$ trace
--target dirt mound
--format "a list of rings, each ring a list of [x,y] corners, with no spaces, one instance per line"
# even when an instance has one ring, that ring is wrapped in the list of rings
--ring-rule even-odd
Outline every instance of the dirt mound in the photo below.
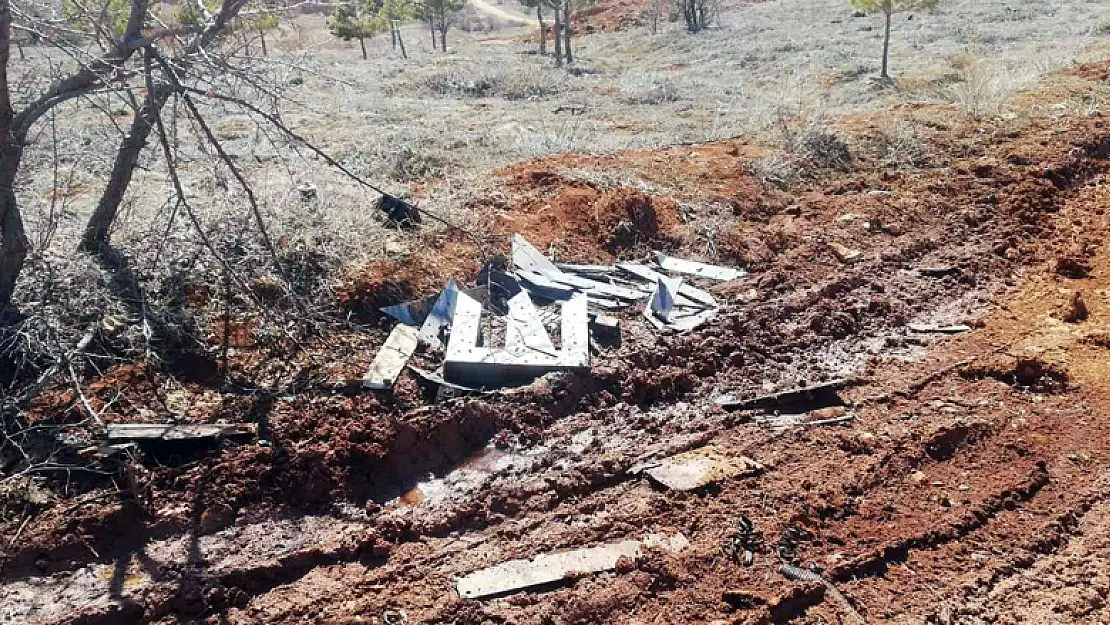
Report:
[[[1104,60],[1080,64],[1075,67],[1065,70],[1063,74],[1074,76],[1095,82],[1110,83],[1110,61]]]
[[[336,287],[337,302],[342,309],[364,321],[381,319],[379,308],[430,295],[439,291],[450,277],[460,278],[472,275],[480,268],[482,259],[490,250],[483,249],[480,243],[460,231],[449,231],[432,241],[417,241],[412,244],[412,251],[399,258],[374,261],[352,270]]]
[[[587,32],[616,32],[646,25],[650,23],[651,0],[604,0],[587,8],[578,10],[572,17],[576,28],[583,29]],[[667,19],[665,15],[660,17],[661,22]]]
[[[1070,378],[1066,370],[1057,364],[1046,362],[1035,356],[1012,357],[1002,355],[971,364],[961,370],[961,375],[970,379],[983,378],[987,377],[1037,392],[1058,393],[1068,390]]]

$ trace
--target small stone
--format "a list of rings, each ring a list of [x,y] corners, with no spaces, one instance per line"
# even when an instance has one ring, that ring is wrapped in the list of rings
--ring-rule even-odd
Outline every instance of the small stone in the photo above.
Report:
[[[917,470],[910,474],[907,478],[908,481],[919,484],[924,481],[927,477],[925,473],[919,470]]]
[[[836,242],[829,242],[828,245],[837,259],[846,264],[854,263],[862,257],[862,252],[855,250]]]

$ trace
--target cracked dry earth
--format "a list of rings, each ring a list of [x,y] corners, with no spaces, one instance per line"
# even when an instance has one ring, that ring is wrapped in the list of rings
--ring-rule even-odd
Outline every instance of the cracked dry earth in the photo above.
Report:
[[[589,375],[550,376],[512,393],[432,402],[357,398],[279,398],[265,406],[263,429],[274,449],[231,444],[184,467],[153,469],[151,504],[97,500],[45,509],[28,523],[4,570],[0,614],[11,623],[376,623],[387,610],[404,610],[409,623],[484,624],[856,622],[820,583],[788,580],[776,572],[775,543],[789,525],[813,535],[795,548],[800,564],[822,566],[824,576],[869,623],[1110,623],[1110,249],[1104,243],[1110,227],[1110,131],[1098,118],[1067,118],[1030,124],[1017,133],[990,127],[938,146],[945,166],[906,172],[864,167],[794,192],[771,217],[746,216],[750,232],[774,230],[791,243],[753,266],[717,323],[687,335],[658,336],[631,313],[624,320],[621,346],[601,350]],[[557,587],[484,601],[460,600],[453,587],[458,577],[503,560],[676,531],[688,536],[690,547],[676,554],[656,549],[610,573],[579,576]],[[848,376],[840,397],[855,421],[823,426],[770,428],[751,412],[721,410],[713,400],[723,392],[751,396]],[[689,493],[667,492],[628,470],[640,462],[709,444],[759,460],[765,470]],[[720,546],[743,514],[752,519],[768,545],[749,568],[722,555]],[[907,325],[967,323],[974,329],[958,336],[915,334]],[[845,266],[828,252],[828,240],[847,242],[864,252],[861,261]],[[735,153],[727,145],[689,148],[688,159]],[[888,229],[869,233],[845,213],[881,219]],[[1076,291],[1087,304],[1087,318],[1068,323]],[[944,266],[959,272],[923,277],[917,268]]]

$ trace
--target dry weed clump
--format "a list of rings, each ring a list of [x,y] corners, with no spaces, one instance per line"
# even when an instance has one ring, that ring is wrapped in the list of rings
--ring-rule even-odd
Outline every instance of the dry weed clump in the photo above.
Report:
[[[929,157],[925,145],[912,125],[902,120],[895,120],[879,131],[876,144],[880,159],[889,166],[896,167],[921,167],[929,163]]]
[[[775,126],[779,140],[779,150],[771,152],[748,164],[749,173],[767,184],[784,188],[823,170],[847,171],[852,167],[853,157],[849,145],[832,128],[823,115],[805,117],[800,120],[781,111],[777,115]]]
[[[510,101],[531,100],[542,100],[558,94],[562,89],[565,78],[537,68],[522,67],[483,69],[476,72],[462,72],[456,69],[440,71],[421,78],[422,89],[433,95],[465,99],[500,97]]]
[[[419,152],[408,146],[402,146],[393,156],[393,161],[390,173],[392,179],[402,182],[411,182],[428,178],[438,178],[443,176],[448,168],[446,160],[438,156],[424,152]]]
[[[657,105],[676,101],[683,99],[678,86],[674,78],[653,72],[644,72],[623,76],[620,88],[621,100],[629,104],[636,104]]]

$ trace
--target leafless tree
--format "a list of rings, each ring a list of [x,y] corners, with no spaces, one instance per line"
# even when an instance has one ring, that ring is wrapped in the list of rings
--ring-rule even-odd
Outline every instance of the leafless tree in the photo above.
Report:
[[[135,55],[144,50],[151,50],[161,43],[180,45],[182,36],[190,37],[178,57],[184,62],[200,54],[223,34],[248,0],[225,0],[216,13],[204,12],[205,18],[197,27],[182,29],[161,26],[144,30],[151,18],[148,0],[132,0],[121,32],[116,37],[112,31],[112,16],[101,13],[101,20],[91,20],[97,42],[103,46],[102,54],[85,58],[81,49],[65,50],[74,57],[74,69],[34,95],[15,91],[9,79],[10,54],[15,30],[34,32],[44,42],[59,42],[43,25],[50,26],[56,33],[65,23],[47,24],[13,5],[11,0],[0,0],[0,311],[10,307],[16,283],[29,251],[29,244],[15,188],[31,129],[45,115],[63,103],[106,89],[115,89],[132,97],[137,76]],[[127,143],[109,182],[109,189],[125,190],[138,153],[145,141],[142,128],[149,125],[150,111],[163,101],[160,93],[147,94],[147,102],[133,124],[134,138]],[[98,210],[99,216],[90,225],[89,241],[94,242],[103,237],[118,207],[112,191]]]

